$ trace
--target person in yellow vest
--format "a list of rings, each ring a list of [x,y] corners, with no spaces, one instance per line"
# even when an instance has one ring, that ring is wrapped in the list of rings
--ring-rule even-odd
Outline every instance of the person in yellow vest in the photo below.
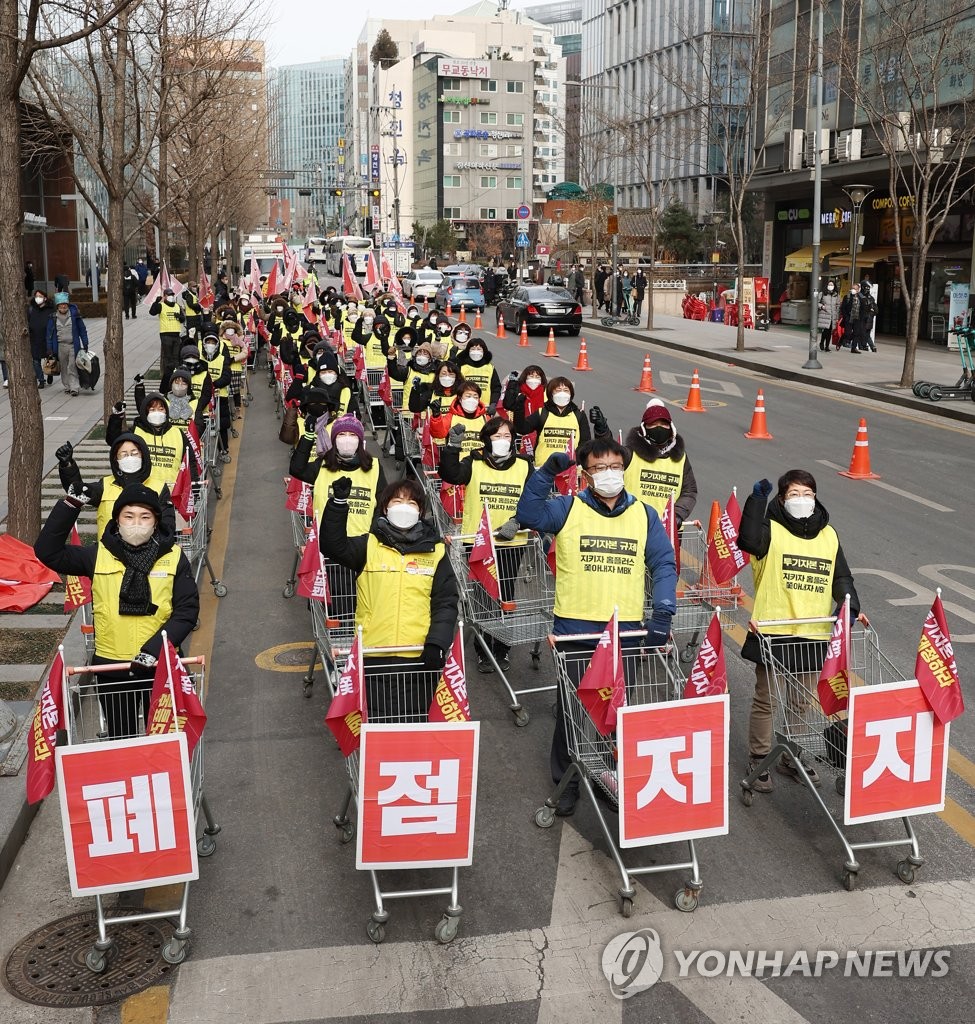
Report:
[[[146,394],[140,407],[141,411],[131,426],[131,432],[144,440],[148,447],[153,470],[172,488],[183,462],[188,445],[183,429],[171,420],[169,414],[169,403],[159,391]],[[106,426],[106,441],[110,446],[125,429],[125,403],[116,403]]]
[[[231,364],[229,351],[212,329],[204,329],[204,335],[201,356],[201,361],[205,366],[210,377],[217,405],[219,427],[218,458],[221,463],[231,463],[231,456],[229,452],[229,433],[231,418],[229,391]]]
[[[55,454],[58,460],[60,480],[67,493],[85,499],[85,503],[96,509],[96,524],[99,537],[110,520],[115,501],[125,487],[135,484],[143,484],[160,495],[165,505],[169,503],[169,490],[164,479],[153,467],[146,440],[133,433],[122,433],[117,436],[109,451],[110,474],[88,484],[82,478],[80,470],[73,457],[73,446],[67,443],[58,448]]]
[[[825,618],[835,614],[849,594],[851,620],[861,614],[854,580],[826,508],[818,501],[815,477],[803,469],[791,469],[778,479],[776,496],[768,501],[773,485],[766,479],[756,482],[743,507],[738,539],[740,549],[750,554],[754,580],[753,621]],[[756,685],[749,722],[749,775],[756,771],[771,750],[773,738],[772,698],[768,665],[764,664],[762,646],[755,632],[749,632],[742,647],[742,658],[755,663]],[[804,677],[813,691],[825,657],[829,626],[825,623],[821,639],[808,639],[809,625],[769,627],[771,655],[791,672]],[[800,783],[801,775],[792,757],[784,756],[775,763],[776,770]],[[774,788],[767,766],[750,782],[753,790],[766,794]],[[813,785],[819,785],[819,776],[806,755],[801,755],[803,768]]]
[[[698,489],[683,438],[677,431],[668,408],[660,399],[652,399],[645,409],[639,426],[632,428],[626,438],[626,446],[630,454],[625,476],[625,488],[646,504],[651,505],[661,516],[670,496],[675,495],[674,506],[677,530],[689,518],[696,504]]]
[[[541,467],[553,453],[566,453],[570,448],[575,451],[592,438],[589,422],[574,401],[574,386],[569,378],[561,376],[551,378],[546,387],[546,400],[539,411],[523,418],[520,430],[525,435],[536,434],[534,451],[536,468]],[[597,437],[609,436],[608,426],[597,405],[589,411]]]
[[[673,548],[656,512],[625,490],[624,475],[627,453],[612,437],[599,437],[578,448],[576,456],[583,473],[584,488],[575,495],[550,497],[556,476],[574,464],[565,453],[555,452],[527,482],[515,514],[519,525],[555,536],[556,582],[553,627],[555,637],[600,634],[618,607],[620,631],[647,630],[645,645],[659,648],[667,643],[676,606],[677,573]],[[562,785],[556,813],[563,817],[573,814],[578,797],[578,769],[573,767],[566,740],[561,688],[550,758],[553,781]],[[644,624],[646,575],[650,574],[652,617]],[[580,650],[594,650],[595,643],[584,643]],[[586,666],[578,665],[580,675]]]
[[[465,380],[475,382],[479,384],[486,403],[490,406],[496,406],[501,396],[501,382],[493,361],[493,357],[482,338],[474,337],[469,342],[466,347],[457,357],[458,365]]]
[[[94,666],[129,662],[128,670],[98,674],[96,685],[111,738],[133,737],[144,733],[146,724],[138,719],[146,714],[155,666],[160,655],[163,630],[177,649],[189,636],[199,616],[199,596],[191,565],[176,543],[174,518],[165,514],[160,494],[140,484],[126,485],[113,504],[111,518],[97,542],[81,546],[68,544],[71,531],[85,502],[83,495],[65,497],[54,506],[35,544],[35,556],[48,567],[63,574],[90,578],[95,640]]]
[[[170,373],[178,366],[180,348],[182,344],[181,337],[185,314],[176,300],[175,291],[171,288],[166,288],[150,307],[149,315],[159,317],[160,355],[160,366],[161,386],[164,391],[168,390]]]
[[[184,346],[180,351],[181,368],[189,372],[192,391],[201,405],[205,407],[207,417],[213,398],[213,384],[207,368],[207,364],[201,360],[199,347],[194,344]]]
[[[458,615],[458,590],[445,547],[434,525],[423,517],[427,509],[425,492],[419,482],[411,477],[388,484],[379,497],[376,519],[368,533],[352,534],[348,528],[353,478],[343,475],[332,484],[332,495],[325,507],[320,538],[322,554],[352,570],[357,576],[356,624],[362,627],[363,647],[414,647],[417,653],[407,656],[364,657],[369,713],[379,719],[426,715],[436,682],[436,671],[442,669],[454,636]],[[420,667],[430,673],[404,683],[401,676]],[[397,665],[397,680],[391,680],[388,667],[391,663]]]
[[[362,346],[366,367],[372,369],[380,369],[386,366],[388,350],[389,332],[389,323],[383,318],[377,317],[371,307],[367,307],[365,312],[355,321],[351,334],[351,343]]]
[[[502,601],[513,601],[514,587],[527,536],[520,529],[516,515],[518,503],[534,468],[530,459],[516,453],[512,425],[504,418],[495,415],[479,431],[483,447],[463,457],[452,433],[443,450],[439,475],[444,483],[466,487],[460,535],[471,538],[477,532],[485,503],[496,542],[499,589]],[[508,669],[510,646],[487,634],[486,639],[494,659],[503,673]],[[479,670],[483,673],[494,672],[493,664],[476,644]]]
[[[452,431],[459,437],[459,445],[464,456],[481,447],[480,431],[491,416],[481,398],[481,390],[478,384],[464,380],[456,389],[456,396],[445,409],[441,399],[433,398],[430,405],[431,415],[431,435],[434,441],[443,444]]]

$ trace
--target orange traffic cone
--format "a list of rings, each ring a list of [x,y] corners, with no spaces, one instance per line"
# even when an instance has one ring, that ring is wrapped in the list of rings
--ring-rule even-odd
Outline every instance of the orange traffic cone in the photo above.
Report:
[[[573,370],[577,371],[589,371],[593,368],[589,364],[587,350],[587,344],[584,338],[580,339],[580,346],[578,354],[577,363]]]
[[[480,310],[476,309],[475,313],[474,330],[481,330],[483,326],[482,321]]]
[[[452,309],[451,300],[448,298],[447,300],[445,313],[448,318],[452,316]]]
[[[462,323],[466,323],[466,310],[464,306],[462,306],[459,313],[458,322]]]
[[[531,347],[528,338],[527,323],[523,321],[521,326],[518,347]]]
[[[766,414],[763,392],[762,389],[759,389],[749,431],[745,432],[744,437],[751,439],[774,439],[767,429]]]
[[[496,337],[499,339],[506,339],[506,334],[503,316],[499,315],[497,323]]]
[[[644,357],[644,361],[639,385],[633,390],[644,393],[655,393],[656,391],[653,382],[652,368],[649,353]]]
[[[838,473],[852,479],[880,479],[879,475],[872,472],[870,463],[869,448],[866,419],[860,418],[849,469]]]
[[[702,413],[706,412],[701,402],[699,377],[698,370],[694,368],[692,379],[686,406],[682,407],[684,412],[698,412]]]
[[[545,350],[542,356],[549,357],[558,357],[558,353],[556,347],[556,343],[554,333],[554,329],[550,328],[547,345]]]
[[[426,314],[429,312],[429,304],[428,297],[424,296],[423,303],[423,313]]]

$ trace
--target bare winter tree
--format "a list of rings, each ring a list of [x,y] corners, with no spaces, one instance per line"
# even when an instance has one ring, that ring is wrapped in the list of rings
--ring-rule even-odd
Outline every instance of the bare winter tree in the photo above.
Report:
[[[25,4],[16,0],[0,0],[0,294],[9,297],[0,311],[0,331],[7,342],[13,436],[8,471],[8,532],[24,541],[33,541],[40,529],[40,487],[43,465],[43,423],[27,338],[25,304],[13,299],[23,294],[22,208],[20,179],[23,156],[21,131],[20,102],[22,86],[39,54],[72,46],[107,27],[136,5],[136,0],[86,3],[69,17],[63,4],[32,0]],[[59,13],[61,17],[56,27],[51,24],[50,15]]]
[[[906,345],[900,385],[909,388],[914,382],[914,366],[925,291],[925,263],[950,215],[975,195],[975,11],[971,3],[954,0],[876,0],[869,15],[863,13],[857,39],[847,49],[844,71],[858,109],[857,121],[870,125],[887,159],[888,187],[901,283],[900,293],[907,315]]]

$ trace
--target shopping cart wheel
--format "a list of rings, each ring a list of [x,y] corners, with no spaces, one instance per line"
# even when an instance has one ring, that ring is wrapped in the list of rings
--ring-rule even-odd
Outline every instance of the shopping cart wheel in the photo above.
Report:
[[[162,957],[167,963],[175,965],[181,964],[185,960],[187,952],[187,942],[172,937],[162,948]]]
[[[228,593],[228,589],[226,585],[219,581],[213,582],[213,589],[214,595],[218,598],[224,598]]]
[[[212,855],[217,846],[216,842],[213,837],[204,833],[196,842],[196,852],[202,857],[208,857]]]
[[[382,943],[385,938],[385,925],[370,919],[367,923],[366,928],[367,934],[369,938],[373,943],[378,944]]]
[[[915,882],[918,865],[912,863],[908,858],[897,863],[896,871],[897,877],[903,882],[909,886]]]
[[[239,431],[235,428],[231,428],[231,435],[234,439],[239,438]]]
[[[99,974],[104,972],[107,966],[109,960],[114,953],[116,949],[114,942],[105,950],[100,950],[94,947],[88,950],[85,956],[85,965],[94,973]]]
[[[436,925],[434,934],[438,943],[443,944],[447,944],[453,941],[456,936],[459,925],[459,918],[445,915]]]
[[[520,728],[525,726],[529,723],[530,717],[529,712],[524,707],[520,707],[513,709],[514,721],[515,725]]]
[[[618,895],[618,909],[620,914],[625,918],[631,918],[633,911],[633,899],[632,895],[628,895],[621,891]]]
[[[834,784],[835,790],[838,795],[843,796],[845,791],[845,778],[842,774],[836,777]]]
[[[844,887],[847,891],[854,891],[857,880],[857,872],[848,870],[844,870],[842,878]]]
[[[743,804],[747,807],[752,806],[754,795],[753,791],[748,788],[742,787],[740,795]]]
[[[553,825],[555,818],[555,810],[546,805],[537,809],[534,816],[534,820],[536,825],[541,828],[549,828]]]
[[[699,892],[690,888],[681,888],[675,895],[674,900],[676,909],[682,912],[690,913],[696,910],[699,904]]]
[[[538,671],[540,667],[540,653],[537,651],[531,651],[531,663],[533,671]]]
[[[303,697],[307,699],[311,698],[313,694],[314,680],[314,676],[307,676],[302,679],[303,689]]]
[[[291,599],[295,596],[296,590],[296,585],[295,581],[288,581],[282,591],[282,596],[286,599]]]
[[[695,654],[695,647],[689,643],[680,651],[680,661],[685,664],[689,664],[694,660]]]

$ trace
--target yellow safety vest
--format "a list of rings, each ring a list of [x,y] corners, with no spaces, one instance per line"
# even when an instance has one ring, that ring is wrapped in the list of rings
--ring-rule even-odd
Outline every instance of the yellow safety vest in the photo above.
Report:
[[[373,332],[362,345],[363,349],[364,357],[367,368],[385,368],[387,363],[387,355],[383,352],[380,338]]]
[[[222,343],[211,361],[207,357],[205,351],[201,353],[201,360],[207,367],[207,371],[213,383],[213,393],[218,398],[229,398],[229,388],[227,384],[217,388],[216,381],[223,375],[225,362],[229,360]]]
[[[171,308],[167,303],[163,302],[160,309],[159,316],[159,333],[181,333],[182,325],[179,318],[180,308],[178,304],[174,304]]]
[[[466,363],[461,367],[461,373],[465,382],[474,382],[481,388],[481,396],[485,406],[491,403],[490,393],[492,380],[495,373],[493,363],[488,362],[478,365]]]
[[[368,533],[371,527],[376,504],[379,464],[378,460],[373,458],[371,469],[367,472],[360,467],[353,469],[342,468],[333,472],[321,466],[313,488],[313,507],[316,520],[321,525],[323,510],[328,499],[331,486],[337,479],[346,476],[352,480],[352,488],[348,501],[348,511],[347,534],[351,536],[360,536]]]
[[[682,485],[686,456],[682,456],[678,461],[663,458],[650,462],[633,453],[630,463],[627,467],[624,476],[625,489],[646,504],[654,508],[658,515],[662,515],[668,500],[673,495],[680,495]]]
[[[752,617],[756,622],[767,620],[822,618],[830,616],[833,609],[832,586],[839,543],[835,530],[827,524],[815,538],[806,539],[795,536],[774,520],[770,522],[770,546],[763,559],[752,558],[755,595]],[[807,624],[777,626],[762,631],[773,634],[806,636],[820,630]]]
[[[465,457],[474,451],[479,450],[484,446],[479,433],[487,420],[484,414],[469,417],[462,413],[454,413],[451,420],[451,429],[459,424],[464,426],[465,432],[461,441],[461,457]],[[445,439],[439,443],[445,444]]]
[[[383,544],[374,534],[368,536],[366,564],[357,581],[356,623],[363,629],[363,643],[366,648],[396,646],[421,647],[425,644],[431,621],[430,603],[434,577],[440,560],[445,556],[444,545],[438,542],[432,552],[403,554]]]
[[[96,515],[97,534],[100,539],[111,518],[115,502],[124,489],[118,484],[113,476],[109,475],[103,478],[103,491]],[[166,482],[153,465],[148,478],[142,484],[160,495]]]
[[[134,433],[145,441],[149,449],[153,473],[163,479],[171,488],[181,467],[184,445],[184,433],[180,426],[172,424],[163,435],[153,435],[139,426],[135,426]]]
[[[577,450],[580,444],[580,434],[578,420],[574,411],[564,415],[558,415],[547,409],[545,422],[537,437],[535,448],[535,465],[540,468],[550,455],[556,453],[567,453],[571,438],[573,451]]]
[[[92,580],[92,601],[96,655],[112,662],[129,662],[138,654],[144,644],[164,626],[171,616],[174,579],[182,550],[176,547],[158,559],[149,574],[151,601],[158,607],[154,615],[118,615],[120,591],[126,567],[100,542]]]
[[[426,373],[414,370],[408,366],[406,382],[404,383],[402,407],[405,412],[409,410],[409,402],[415,378],[418,378],[422,384],[430,385],[434,380],[435,374],[433,371]]]
[[[641,501],[634,502],[621,514],[611,517],[602,515],[577,496],[573,500],[566,523],[556,536],[556,591],[554,613],[563,618],[587,620],[602,624],[608,622],[617,606],[621,621],[642,621],[644,614],[646,571],[645,552],[648,529],[648,514]]]
[[[471,479],[466,488],[464,509],[461,530],[462,535],[472,535],[477,532],[485,500],[488,505],[488,513],[492,531],[496,530],[515,515],[519,499],[524,489],[530,467],[526,459],[516,458],[512,465],[503,470],[493,467],[483,459],[472,459]],[[512,542],[496,540],[496,545],[525,544],[524,539]]]

